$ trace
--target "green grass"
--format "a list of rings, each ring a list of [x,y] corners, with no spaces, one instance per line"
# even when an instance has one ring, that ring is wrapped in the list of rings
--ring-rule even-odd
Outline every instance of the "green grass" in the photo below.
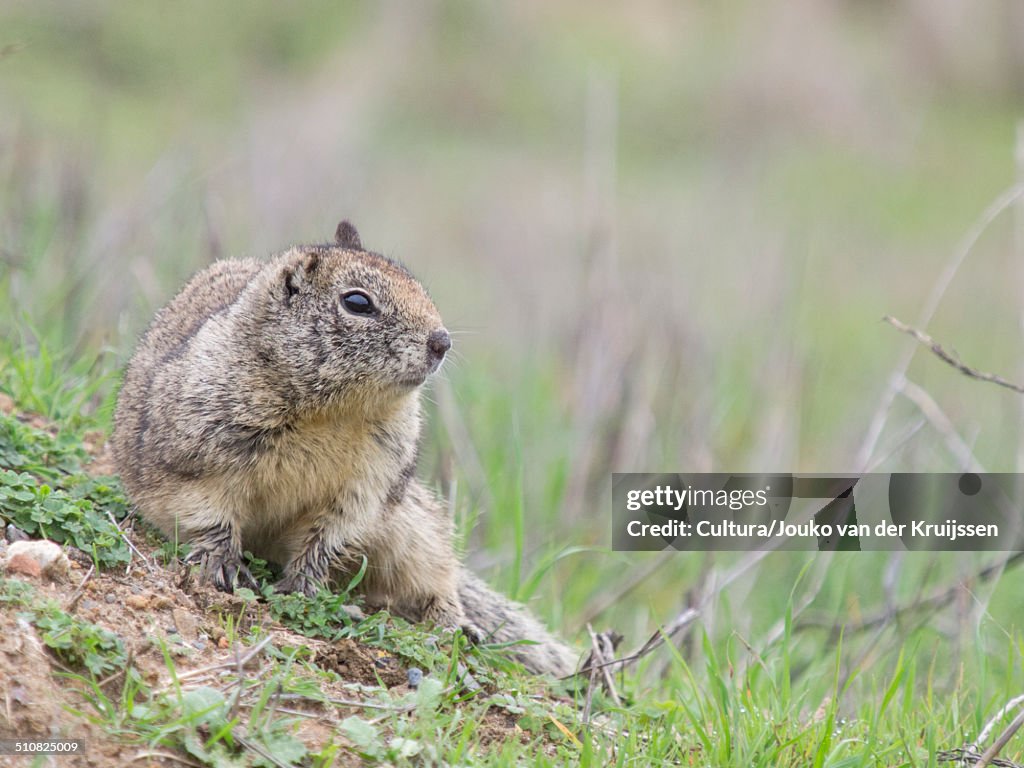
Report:
[[[34,341],[28,331],[23,331],[24,336],[18,346],[0,343],[0,347],[5,347],[0,354],[0,387],[16,399],[25,409],[43,416],[50,420],[71,426],[83,426],[109,423],[112,414],[116,377],[109,355],[101,354],[80,356],[68,361],[72,353],[55,354],[50,343]]]
[[[300,716],[279,701],[281,696],[333,709],[322,686],[344,679],[313,662],[306,648],[270,645],[257,673],[228,673],[203,686],[178,679],[179,655],[162,645],[169,686],[156,687],[131,662],[125,637],[82,620],[25,583],[9,579],[0,582],[0,603],[28,618],[81,697],[72,710],[118,740],[145,749],[174,749],[205,765],[331,765],[354,756],[370,764],[411,765],[439,761],[453,764],[622,765],[674,763],[723,766],[935,766],[938,752],[970,743],[998,707],[1024,686],[1018,651],[1024,639],[1011,623],[1020,601],[1010,583],[992,595],[979,623],[965,630],[941,627],[934,607],[915,613],[914,595],[951,581],[922,558],[909,558],[894,601],[907,609],[879,634],[860,626],[865,614],[885,606],[882,586],[864,575],[884,567],[884,553],[842,553],[832,556],[779,553],[755,569],[756,585],[735,584],[721,593],[681,646],[666,645],[613,679],[620,704],[599,688],[593,692],[589,723],[582,720],[586,685],[557,686],[568,698],[555,698],[501,657],[500,649],[468,647],[458,636],[438,643],[421,629],[379,612],[359,621],[344,620],[348,594],[323,592],[315,598],[241,591],[241,613],[224,615],[231,639],[246,647],[268,641],[260,628],[264,614],[302,634],[337,642],[348,637],[428,671],[425,684],[412,693],[372,692],[362,708],[341,708],[328,742],[304,743]],[[89,500],[93,521],[123,516],[123,500],[110,489],[81,491],[83,453],[73,430],[54,436],[4,417],[0,454],[23,472],[5,471],[7,497],[0,516],[19,525],[44,516],[47,534],[85,549],[108,534],[51,513],[36,478],[46,476],[50,495]],[[514,588],[528,599],[564,568],[574,584],[598,580],[604,589],[616,583],[606,564],[625,556],[589,549],[552,555],[519,549],[521,576]],[[522,735],[479,748],[487,715],[500,712],[517,723]],[[579,606],[570,590],[557,610],[571,618]],[[660,581],[669,592],[690,578],[663,572]],[[118,557],[98,558],[103,573],[123,567]],[[752,589],[756,598],[731,599],[732,589]],[[104,682],[116,669],[126,673],[115,686]],[[808,608],[804,599],[812,588],[818,592]],[[974,592],[985,595],[988,585],[978,583]],[[107,542],[96,551],[117,552]],[[781,632],[769,632],[780,616]]]
[[[888,16],[850,7],[815,16],[812,36],[746,6],[653,11],[444,3],[419,15],[373,5],[317,3],[300,12],[260,1],[238,11],[193,0],[173,10],[147,4],[60,12],[21,3],[0,13],[0,290],[0,393],[61,428],[55,434],[0,416],[0,518],[84,550],[107,578],[125,573],[124,500],[115,481],[86,478],[85,433],[109,431],[120,368],[137,334],[188,273],[219,255],[254,254],[328,236],[339,216],[354,217],[366,242],[404,260],[426,281],[456,337],[457,358],[445,367],[452,402],[431,408],[420,473],[451,501],[468,557],[491,583],[523,601],[582,649],[587,627],[622,631],[628,652],[689,605],[701,616],[685,633],[613,677],[620,702],[598,689],[584,722],[584,686],[559,686],[554,697],[504,661],[499,648],[470,648],[383,614],[349,621],[345,592],[307,599],[261,591],[209,610],[228,639],[249,648],[266,640],[259,625],[273,619],[313,642],[359,642],[429,672],[419,692],[360,691],[369,707],[336,707],[322,691],[345,682],[302,648],[268,645],[260,669],[196,685],[177,645],[162,646],[164,689],[142,673],[124,641],[13,579],[0,587],[4,610],[25,615],[81,696],[76,711],[115,739],[211,765],[453,764],[490,765],[938,766],[939,751],[971,742],[1000,707],[1023,689],[1020,574],[979,578],[996,553],[773,553],[757,561],[727,553],[609,553],[609,472],[713,470],[848,471],[904,339],[878,321],[885,312],[913,322],[935,276],[975,216],[1014,179],[1014,126],[1020,107],[999,43],[905,37]],[[1009,215],[988,230],[952,284],[929,331],[970,363],[1018,379],[1019,254]],[[922,353],[909,369],[990,471],[1013,471],[1019,444],[1019,397],[969,381]],[[887,462],[885,469],[957,470],[939,431],[927,424]],[[878,453],[921,417],[911,402],[897,399]],[[315,702],[326,737],[313,745],[295,702]],[[488,718],[500,715],[523,730],[483,748]],[[594,82],[615,94],[604,125],[592,97]],[[979,4],[973,30],[989,30],[993,11]],[[166,542],[153,560],[170,565],[180,549]],[[109,682],[110,664],[128,673]]]
[[[467,696],[454,679],[432,678],[411,694],[367,700],[366,715],[350,715],[336,723],[338,739],[312,752],[295,735],[298,719],[273,710],[272,699],[283,695],[323,701],[317,681],[330,675],[306,661],[301,648],[275,649],[271,661],[253,676],[222,676],[215,686],[189,686],[176,680],[173,654],[164,649],[172,685],[157,692],[131,670],[116,696],[99,680],[126,662],[123,643],[111,633],[75,619],[19,582],[3,581],[0,600],[26,611],[45,643],[65,664],[82,671],[65,673],[81,690],[87,706],[76,713],[107,729],[112,737],[153,748],[176,748],[204,764],[221,765],[232,759],[242,765],[290,764],[329,765],[339,756],[354,755],[372,764],[418,764],[421,760],[471,764],[503,764],[509,760],[545,765],[660,764],[664,762],[724,766],[935,766],[937,750],[971,742],[984,718],[984,696],[974,685],[966,685],[953,696],[936,696],[932,691],[946,682],[930,675],[918,680],[902,655],[892,667],[874,672],[875,700],[850,707],[839,684],[842,661],[841,644],[822,660],[822,677],[814,684],[791,685],[787,636],[739,674],[735,672],[747,650],[733,641],[717,651],[704,635],[705,662],[695,667],[676,653],[661,696],[635,689],[632,674],[619,681],[619,691],[628,703],[618,706],[597,692],[590,727],[580,725],[575,707],[521,694],[511,687],[499,694]],[[530,738],[525,745],[511,740],[486,752],[473,747],[481,718],[489,709],[499,709],[514,717]],[[1020,684],[1019,674],[993,691],[1002,694]],[[573,735],[567,737],[556,720]]]

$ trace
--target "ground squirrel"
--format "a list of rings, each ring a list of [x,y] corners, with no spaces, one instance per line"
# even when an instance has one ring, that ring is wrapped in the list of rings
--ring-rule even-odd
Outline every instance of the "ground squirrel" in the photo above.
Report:
[[[268,260],[222,260],[196,274],[153,320],[128,364],[118,401],[111,447],[127,493],[142,515],[170,536],[191,543],[190,560],[199,564],[200,579],[226,591],[252,580],[242,561],[243,549],[284,566],[277,589],[314,594],[322,584],[352,576],[366,558],[367,568],[360,587],[371,604],[382,605],[413,621],[425,620],[495,642],[532,641],[509,649],[530,671],[560,676],[572,673],[576,656],[522,607],[497,594],[461,565],[453,544],[453,522],[441,503],[414,477],[421,424],[420,388],[451,348],[450,336],[425,289],[399,262],[364,249],[353,225],[341,222],[333,245],[297,246]]]

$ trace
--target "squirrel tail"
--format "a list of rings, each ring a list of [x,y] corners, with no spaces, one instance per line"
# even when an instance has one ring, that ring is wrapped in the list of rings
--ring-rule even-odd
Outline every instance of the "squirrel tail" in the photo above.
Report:
[[[532,673],[549,675],[553,677],[564,677],[576,671],[578,656],[569,646],[554,636],[523,606],[494,591],[478,577],[463,568],[459,585],[459,596],[467,619],[482,631],[488,643],[513,643],[517,641],[529,641],[508,647],[508,654]]]

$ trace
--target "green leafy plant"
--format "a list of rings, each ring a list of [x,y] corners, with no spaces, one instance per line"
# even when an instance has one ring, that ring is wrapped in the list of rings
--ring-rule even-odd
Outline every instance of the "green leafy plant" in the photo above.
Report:
[[[35,475],[51,480],[64,475],[80,472],[88,457],[80,439],[72,433],[63,431],[54,436],[46,431],[32,427],[7,414],[0,414],[0,467],[14,470],[31,472]]]
[[[66,664],[72,667],[83,668],[96,677],[107,675],[125,666],[127,657],[123,642],[118,635],[65,612],[55,601],[41,594],[31,583],[9,578],[0,578],[0,606],[7,605],[26,610],[24,614],[39,632],[43,643],[49,648]]]
[[[333,593],[325,589],[320,590],[316,596],[310,597],[300,594],[279,594],[268,589],[265,594],[271,615],[284,625],[304,635],[334,640],[352,635],[352,623],[345,608],[352,600],[346,592]]]
[[[58,610],[51,610],[37,615],[34,621],[44,643],[66,663],[75,667],[83,667],[97,677],[108,675],[125,665],[127,658],[123,642],[116,634]]]
[[[71,492],[39,483],[30,473],[0,470],[0,518],[13,524],[32,537],[48,538],[59,543],[70,544],[90,554],[99,566],[110,567],[130,562],[130,551],[122,533],[113,521],[112,512],[108,515],[105,505],[123,514],[127,506],[123,498],[112,486],[91,480],[81,483]]]

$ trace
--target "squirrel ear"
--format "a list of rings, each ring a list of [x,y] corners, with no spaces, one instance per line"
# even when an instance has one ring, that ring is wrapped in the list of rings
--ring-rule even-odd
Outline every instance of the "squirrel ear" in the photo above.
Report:
[[[316,252],[305,253],[297,260],[285,268],[283,275],[284,279],[285,297],[286,303],[290,304],[291,300],[310,280],[320,261],[320,254]]]
[[[363,250],[360,237],[354,225],[347,220],[343,220],[338,225],[335,235],[336,243],[344,248],[351,250]]]

